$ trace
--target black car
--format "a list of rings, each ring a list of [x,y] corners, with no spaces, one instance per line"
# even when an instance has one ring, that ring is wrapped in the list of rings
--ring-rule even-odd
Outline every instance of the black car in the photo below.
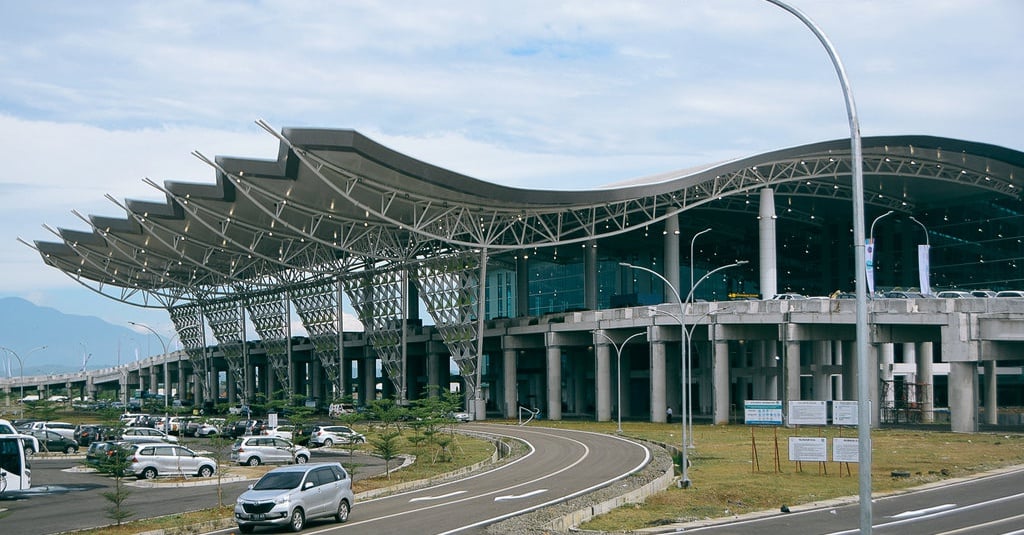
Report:
[[[74,440],[82,447],[86,447],[96,441],[105,441],[115,438],[115,431],[111,426],[91,425],[77,425],[74,431]]]
[[[46,452],[62,452],[68,454],[76,453],[80,447],[75,440],[50,430],[39,429],[30,431],[29,434],[33,436],[38,440],[41,451]]]

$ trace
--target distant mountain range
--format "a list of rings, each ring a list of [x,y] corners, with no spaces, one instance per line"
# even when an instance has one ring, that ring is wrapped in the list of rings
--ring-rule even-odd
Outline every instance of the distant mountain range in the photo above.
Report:
[[[85,367],[89,369],[103,368],[136,359],[136,353],[141,358],[160,353],[159,349],[148,351],[146,337],[128,328],[108,323],[96,317],[66,314],[52,308],[38,306],[26,300],[15,297],[0,298],[0,347],[13,349],[23,362],[23,374],[27,376],[78,371]],[[8,351],[0,350],[0,376],[17,376],[22,373],[17,358],[11,357]]]

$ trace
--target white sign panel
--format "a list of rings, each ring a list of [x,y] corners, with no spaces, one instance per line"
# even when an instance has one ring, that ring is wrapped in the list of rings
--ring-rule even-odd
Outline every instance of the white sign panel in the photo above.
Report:
[[[858,401],[832,401],[833,410],[832,423],[835,425],[858,426]]]
[[[789,424],[794,425],[826,425],[827,421],[827,401],[789,401]]]
[[[838,438],[833,438],[833,461],[838,462],[855,463],[859,462],[859,440],[856,438]]]
[[[789,459],[792,461],[818,461],[823,462],[827,461],[827,439],[824,437],[789,437]]]
[[[775,425],[779,426],[783,425],[782,400],[768,400],[764,401],[752,400],[748,400],[744,402],[745,425]]]

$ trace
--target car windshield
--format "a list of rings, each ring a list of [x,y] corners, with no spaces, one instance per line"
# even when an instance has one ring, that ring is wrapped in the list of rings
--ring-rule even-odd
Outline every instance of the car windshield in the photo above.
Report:
[[[303,472],[280,472],[278,473],[269,473],[263,476],[252,488],[255,490],[294,489],[300,484],[303,476]]]

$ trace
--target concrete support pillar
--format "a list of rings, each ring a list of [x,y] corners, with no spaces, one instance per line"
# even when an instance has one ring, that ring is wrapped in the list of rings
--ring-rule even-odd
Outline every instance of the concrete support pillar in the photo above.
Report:
[[[769,299],[778,293],[777,288],[777,261],[776,240],[774,194],[772,188],[763,188],[760,192],[758,223],[759,233],[759,281],[762,298]]]
[[[993,360],[983,361],[983,366],[985,385],[984,412],[986,424],[994,425],[998,423],[997,386],[997,370],[996,361]]]
[[[903,365],[914,366],[914,372],[909,374],[905,377],[906,385],[906,392],[907,400],[913,402],[917,400],[919,395],[917,388],[916,362],[917,362],[916,343],[903,343]]]
[[[320,403],[324,403],[323,375],[324,377],[323,368],[318,358],[313,358],[309,363],[312,387],[311,392],[313,399]]]
[[[598,307],[597,284],[598,275],[597,270],[597,240],[592,240],[586,243],[586,251],[584,257],[584,307],[589,310],[597,310]]]
[[[785,343],[784,366],[784,394],[783,399],[785,407],[784,410],[788,410],[788,401],[801,400],[800,393],[801,351],[801,343],[797,340],[787,340]],[[790,327],[789,325],[783,325],[784,329]]]
[[[884,392],[884,398],[880,401],[890,407],[894,405],[896,398],[894,376],[893,372],[894,364],[894,354],[895,346],[891,343],[882,343],[877,346],[880,374],[880,379],[886,386]]]
[[[812,343],[813,349],[812,357],[813,361],[812,373],[813,387],[813,399],[820,401],[827,401],[831,400],[831,384],[829,372],[829,367],[831,364],[831,346],[828,340],[817,340]]]
[[[594,334],[595,360],[595,378],[596,418],[598,422],[610,421],[612,416],[611,371],[610,359],[611,346],[604,337]]]
[[[763,349],[764,357],[766,365],[765,384],[765,399],[772,400],[777,400],[781,399],[780,382],[779,380],[781,371],[777,342],[774,340],[768,340],[760,343]]]
[[[187,398],[187,390],[186,369],[185,361],[180,360],[176,362],[177,377],[176,375],[176,391],[175,393],[177,398],[184,403]]]
[[[977,412],[978,400],[978,379],[977,364],[973,362],[949,362],[949,403],[952,432],[973,433],[978,431],[978,416]]]
[[[518,411],[517,370],[517,349],[505,348],[503,351],[503,372],[504,408],[503,413],[506,418],[516,418]]]
[[[712,369],[713,386],[712,384],[713,402],[712,411],[714,424],[729,424],[730,398],[729,350],[728,341],[716,336],[713,346]],[[719,329],[716,325],[713,329]]]
[[[656,423],[666,423],[666,343],[657,341],[650,344],[651,351],[650,362],[650,404],[651,410],[650,421]]]
[[[881,420],[881,408],[879,385],[879,375],[880,371],[878,349],[878,345],[869,345],[867,358],[869,369],[863,372],[869,375],[868,379],[869,383],[869,401],[872,413],[871,427],[878,427]]]
[[[766,392],[766,388],[768,373],[768,364],[765,359],[764,341],[751,341],[753,372],[751,381],[753,385],[753,399],[760,400],[768,399]]]
[[[148,383],[148,387],[149,393],[154,394],[154,395],[159,393],[159,386],[158,373],[155,365],[148,368],[149,379]]]
[[[854,401],[857,399],[857,361],[854,341],[843,341],[841,345],[842,373],[842,386],[843,400]]]
[[[427,379],[429,398],[437,398],[440,394],[441,390],[440,363],[440,355],[435,351],[431,351],[427,356]]]
[[[562,420],[562,368],[561,364],[562,356],[561,347],[554,344],[549,332],[546,341],[546,371],[547,381],[546,392],[548,409],[547,410],[547,419],[554,420]]]
[[[922,342],[918,344],[917,353],[917,379],[921,387],[919,398],[921,404],[922,420],[925,424],[934,422],[934,401],[933,342]]]
[[[236,403],[238,399],[237,394],[237,383],[234,379],[233,373],[229,368],[226,372],[227,401],[227,403],[232,405]]]
[[[663,241],[664,269],[664,275],[671,285],[681,293],[684,298],[689,290],[684,291],[680,284],[680,240],[679,217],[677,213],[665,220],[665,232]],[[665,301],[671,301],[672,290],[666,287],[664,290]]]

